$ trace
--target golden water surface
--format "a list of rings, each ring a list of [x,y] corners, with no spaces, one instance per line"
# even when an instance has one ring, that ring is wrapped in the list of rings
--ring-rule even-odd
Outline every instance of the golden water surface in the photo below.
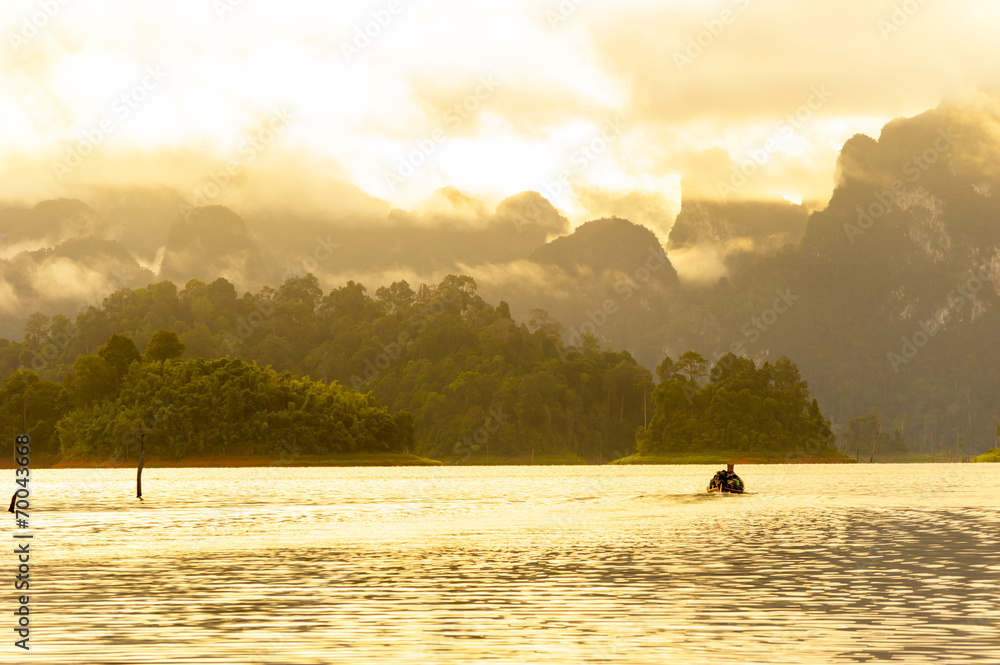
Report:
[[[134,498],[134,470],[39,470],[32,472],[31,652],[13,648],[15,618],[6,610],[0,663],[364,663],[877,663],[1000,663],[1000,466],[996,465],[738,466],[748,495],[708,495],[703,490],[716,468],[702,466],[146,469],[143,475],[144,502]],[[0,557],[4,579],[13,581],[15,555]]]

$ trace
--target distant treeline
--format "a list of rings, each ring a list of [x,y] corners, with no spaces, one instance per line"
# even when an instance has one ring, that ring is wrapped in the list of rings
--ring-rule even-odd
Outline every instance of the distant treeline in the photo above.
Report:
[[[59,453],[68,458],[125,460],[137,456],[141,436],[148,452],[171,459],[208,455],[260,455],[319,454],[411,450],[413,445],[412,417],[406,412],[391,414],[370,395],[282,373],[236,359],[179,359],[184,347],[173,332],[161,330],[154,334],[143,358],[130,338],[114,333],[95,355],[79,355],[61,385],[40,378],[29,370],[20,370],[5,379],[0,395],[4,431],[28,431],[41,453]]]
[[[695,352],[685,352],[676,362],[668,356],[657,368],[659,383],[653,393],[653,416],[648,428],[639,432],[639,453],[643,455],[665,455],[717,451],[782,454],[804,456],[835,452],[835,439],[815,400],[811,398],[806,381],[802,380],[795,364],[783,356],[772,365],[766,362],[758,369],[752,360],[727,353],[710,370],[708,361]]]
[[[351,282],[324,295],[314,275],[290,278],[280,287],[238,297],[233,286],[223,278],[207,284],[192,279],[180,292],[170,281],[118,291],[71,321],[65,316],[31,315],[22,342],[0,341],[0,366],[7,377],[0,392],[0,416],[4,432],[27,429],[45,450],[79,456],[134,455],[135,433],[145,432],[152,449],[171,457],[210,454],[272,454],[291,442],[306,452],[409,451],[461,461],[484,456],[563,455],[604,462],[633,452],[636,428],[644,424],[652,376],[626,352],[601,351],[593,337],[586,337],[579,348],[564,348],[558,324],[539,310],[527,325],[514,323],[505,302],[493,307],[481,299],[471,277],[448,276],[438,285],[413,289],[404,281],[378,289],[373,299],[362,285]]]
[[[527,324],[515,324],[504,301],[494,307],[482,300],[471,277],[449,275],[440,284],[413,289],[404,281],[377,290],[373,299],[354,281],[324,294],[313,275],[289,278],[281,287],[239,297],[223,278],[208,285],[192,279],[180,292],[168,281],[114,293],[70,322],[65,316],[32,315],[21,343],[0,341],[0,362],[9,371],[0,394],[0,416],[5,431],[27,430],[44,450],[73,457],[127,457],[136,453],[138,437],[144,433],[150,450],[166,457],[237,454],[277,454],[287,448],[311,454],[384,451],[409,452],[461,462],[483,457],[558,456],[604,462],[633,453],[638,438],[640,453],[665,454],[719,450],[767,453],[792,451],[808,442],[832,445],[830,429],[794,364],[784,357],[758,368],[748,359],[727,354],[709,371],[709,361],[692,351],[663,361],[657,369],[660,384],[626,352],[602,351],[593,335],[583,335],[578,346],[564,346],[559,325],[539,309]]]

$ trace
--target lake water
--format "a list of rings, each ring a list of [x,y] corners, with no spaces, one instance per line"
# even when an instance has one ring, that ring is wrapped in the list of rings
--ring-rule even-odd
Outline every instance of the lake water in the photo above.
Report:
[[[875,663],[1000,663],[1000,467],[996,465],[737,466],[748,495],[707,495],[703,490],[717,466],[145,469],[142,503],[134,497],[134,470],[34,470],[30,655],[13,647],[13,616],[5,610],[0,662],[56,663],[364,663]],[[15,557],[9,553],[0,560],[6,579],[12,579]]]

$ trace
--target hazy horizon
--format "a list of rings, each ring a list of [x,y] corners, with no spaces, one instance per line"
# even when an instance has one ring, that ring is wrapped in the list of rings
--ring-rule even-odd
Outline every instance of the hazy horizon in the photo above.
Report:
[[[0,7],[0,422],[13,454],[5,463],[15,549],[6,566],[19,597],[5,627],[18,662],[185,663],[673,663],[996,662],[996,591],[1000,442],[1000,64],[996,56],[1000,1],[586,0],[366,0],[350,3],[249,0],[9,0]]]
[[[562,3],[513,2],[484,9],[451,2],[368,2],[341,9],[300,4],[281,7],[221,0],[214,2],[180,2],[160,11],[123,2],[105,2],[106,13],[56,1],[48,11],[31,2],[8,3],[0,12],[8,44],[0,56],[0,120],[10,131],[0,154],[1,198],[19,203],[75,195],[95,186],[168,186],[191,200],[318,211],[339,209],[320,194],[330,181],[343,181],[394,208],[409,209],[442,187],[453,187],[491,207],[521,191],[539,191],[575,225],[620,209],[629,217],[629,195],[642,198],[645,213],[672,220],[680,205],[682,180],[687,197],[824,202],[833,190],[837,153],[856,132],[874,136],[889,120],[996,90],[990,19],[1000,18],[1000,8],[982,1],[950,6],[912,2],[912,15],[893,3],[810,5],[729,0],[709,4],[688,2]],[[213,198],[210,194],[229,164],[235,183]]]

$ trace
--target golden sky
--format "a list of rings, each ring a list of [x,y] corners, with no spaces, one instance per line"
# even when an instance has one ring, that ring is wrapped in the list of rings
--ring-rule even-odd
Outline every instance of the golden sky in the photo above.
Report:
[[[1000,22],[1000,3],[993,0],[884,0],[552,1],[387,0],[349,3],[247,0],[180,0],[152,3],[123,0],[6,0],[0,9],[1,198],[35,200],[99,183],[168,184],[194,196],[200,181],[229,167],[236,178],[250,170],[280,172],[301,186],[276,187],[270,196],[324,196],[306,185],[330,178],[344,180],[395,206],[410,207],[440,187],[452,186],[492,204],[522,190],[540,191],[575,221],[608,211],[627,195],[677,208],[683,178],[688,195],[824,199],[831,192],[836,155],[845,140],[859,131],[875,135],[891,117],[911,115],[979,89],[994,94],[1000,71],[995,44]]]

